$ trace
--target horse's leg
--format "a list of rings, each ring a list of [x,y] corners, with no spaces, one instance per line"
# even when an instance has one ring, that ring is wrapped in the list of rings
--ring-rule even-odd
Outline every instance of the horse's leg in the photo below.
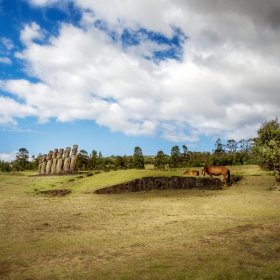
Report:
[[[224,176],[224,181],[226,186],[228,186],[227,179],[226,175],[222,175]]]

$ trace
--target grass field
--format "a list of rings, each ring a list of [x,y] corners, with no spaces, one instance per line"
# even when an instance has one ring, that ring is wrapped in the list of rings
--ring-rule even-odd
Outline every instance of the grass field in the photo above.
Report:
[[[0,279],[227,279],[280,279],[280,192],[268,190],[274,185],[275,178],[270,173],[261,171],[257,166],[230,167],[232,174],[244,176],[242,180],[237,184],[219,191],[189,190],[171,190],[105,195],[98,195],[93,193],[95,189],[146,176],[169,176],[182,174],[182,170],[167,171],[137,170],[114,171],[97,174],[91,177],[66,176],[56,177],[27,177],[29,173],[15,174],[0,174]],[[71,189],[72,193],[64,197],[38,195],[39,190]]]

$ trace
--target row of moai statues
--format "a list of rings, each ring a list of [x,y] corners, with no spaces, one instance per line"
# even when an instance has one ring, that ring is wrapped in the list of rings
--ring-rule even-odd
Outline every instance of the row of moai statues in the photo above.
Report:
[[[39,157],[38,175],[56,175],[69,174],[73,174],[77,173],[77,153],[78,145],[73,145],[71,156],[71,158],[70,155],[71,148],[70,147],[66,147],[65,151],[61,148],[58,152],[58,149],[54,149],[54,151],[49,151],[48,155],[45,154]]]

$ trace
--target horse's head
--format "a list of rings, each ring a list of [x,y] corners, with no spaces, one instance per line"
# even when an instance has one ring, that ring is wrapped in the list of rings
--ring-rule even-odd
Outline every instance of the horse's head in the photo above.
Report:
[[[205,176],[205,172],[207,172],[207,167],[206,165],[202,171],[202,175]]]

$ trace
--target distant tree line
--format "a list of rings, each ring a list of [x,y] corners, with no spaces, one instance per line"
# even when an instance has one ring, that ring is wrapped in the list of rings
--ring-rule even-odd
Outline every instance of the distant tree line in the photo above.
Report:
[[[90,155],[86,150],[80,150],[77,156],[77,168],[80,170],[93,170],[116,169],[129,169],[136,168],[143,169],[145,165],[145,160],[141,148],[137,146],[134,149],[134,154],[131,156],[115,156],[113,155],[109,157],[103,157],[101,150],[99,153],[95,150],[92,151]]]
[[[15,161],[7,162],[0,160],[0,172],[11,172],[29,170],[36,170],[38,165],[38,158],[33,155],[30,157],[28,152],[26,148],[20,148],[16,155]]]
[[[234,140],[228,140],[226,144],[222,143],[221,139],[218,139],[212,152],[196,152],[188,150],[187,145],[182,145],[182,150],[176,145],[171,148],[170,155],[165,154],[163,151],[159,151],[155,156],[144,156],[141,147],[135,147],[133,155],[129,156],[112,155],[109,157],[103,157],[102,152],[94,150],[90,153],[83,149],[78,152],[77,157],[77,168],[82,171],[91,170],[120,169],[134,169],[132,168],[143,169],[146,164],[153,164],[155,169],[162,169],[196,167],[200,167],[211,164],[216,165],[234,165],[253,164],[257,163],[256,155],[252,153],[252,147],[254,142],[252,139],[246,140],[242,140],[238,142]],[[3,172],[33,170],[37,170],[38,166],[38,158],[41,154],[36,157],[34,155],[30,157],[28,151],[24,148],[20,148],[16,155],[16,159],[11,162],[0,161],[0,171]]]
[[[252,153],[253,139],[246,140],[242,140],[238,142],[234,140],[228,140],[226,144],[222,143],[221,139],[218,139],[215,144],[215,147],[212,152],[197,152],[189,151],[186,145],[182,145],[182,152],[177,145],[172,147],[170,155],[163,154],[163,151],[159,151],[156,156],[154,163],[155,168],[162,169],[170,168],[191,167],[202,167],[206,165],[233,165],[254,164],[256,163],[256,159],[254,154]]]

